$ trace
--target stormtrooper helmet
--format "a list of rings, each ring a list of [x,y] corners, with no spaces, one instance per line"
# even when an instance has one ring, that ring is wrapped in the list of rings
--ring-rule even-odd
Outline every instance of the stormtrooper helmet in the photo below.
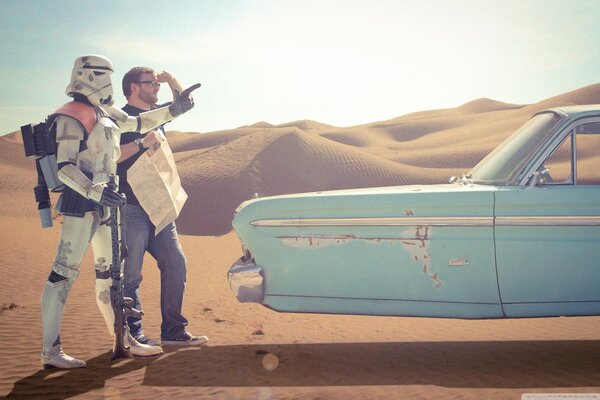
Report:
[[[111,75],[114,70],[112,63],[109,59],[103,56],[95,55],[87,55],[76,58],[71,77],[71,82],[67,87],[65,91],[68,96],[73,97],[75,93],[79,93],[87,97],[92,104],[100,106],[110,106],[114,103],[112,96],[113,92],[111,79]]]

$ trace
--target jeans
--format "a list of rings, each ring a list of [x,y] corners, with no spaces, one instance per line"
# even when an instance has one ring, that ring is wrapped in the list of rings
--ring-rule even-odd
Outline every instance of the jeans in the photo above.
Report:
[[[161,328],[161,338],[167,339],[176,337],[184,332],[188,322],[181,313],[186,279],[186,259],[179,241],[175,223],[168,224],[159,234],[155,236],[155,228],[146,212],[138,205],[126,205],[124,211],[126,239],[128,255],[125,260],[124,273],[124,295],[133,299],[135,308],[141,309],[140,289],[139,287],[142,281],[142,267],[144,254],[147,250],[156,261],[160,271],[161,287],[161,294],[160,299],[162,319]],[[143,334],[140,318],[130,317],[126,319],[133,337]]]

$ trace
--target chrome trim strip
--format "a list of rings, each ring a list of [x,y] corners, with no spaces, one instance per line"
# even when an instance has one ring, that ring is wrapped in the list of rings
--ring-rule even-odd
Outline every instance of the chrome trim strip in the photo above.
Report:
[[[496,226],[600,226],[600,216],[500,216],[496,218]]]
[[[493,217],[377,217],[375,218],[320,218],[298,219],[278,219],[260,220],[252,221],[250,225],[261,227],[296,227],[347,226],[449,226],[493,226]]]
[[[337,300],[348,300],[371,301],[383,301],[400,302],[413,303],[452,304],[477,305],[490,305],[499,306],[502,304],[514,304],[512,303],[486,302],[449,301],[445,300],[432,300],[416,299],[394,298],[383,298],[375,297],[375,298],[359,297],[326,296],[302,295],[298,295],[275,293],[270,293],[265,296],[268,297],[282,297],[291,298],[314,299]],[[518,305],[522,303],[514,303]]]
[[[495,218],[491,217],[387,217],[365,218],[318,218],[296,219],[278,219],[256,220],[249,223],[257,227],[335,227],[362,226],[444,226],[448,227],[461,226],[482,227],[503,226],[600,226],[600,216],[500,216]]]

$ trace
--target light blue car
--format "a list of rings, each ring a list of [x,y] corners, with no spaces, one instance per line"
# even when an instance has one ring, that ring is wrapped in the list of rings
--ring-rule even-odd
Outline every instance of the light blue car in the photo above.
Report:
[[[260,198],[246,201],[237,209],[233,225],[243,245],[243,255],[230,269],[228,275],[230,286],[239,301],[259,303],[278,311],[294,312],[435,317],[482,318],[600,315],[600,106],[576,106],[546,110],[538,113],[463,177],[451,179],[449,184],[388,187],[308,193]]]

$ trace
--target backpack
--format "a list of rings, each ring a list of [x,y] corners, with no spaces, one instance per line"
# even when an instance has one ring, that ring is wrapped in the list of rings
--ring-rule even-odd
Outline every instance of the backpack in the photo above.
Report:
[[[43,122],[34,125],[30,124],[22,126],[21,131],[25,153],[26,157],[35,156],[38,184],[34,188],[34,193],[43,228],[52,227],[51,206],[49,190],[53,192],[62,192],[66,186],[58,179],[58,167],[56,157],[57,144],[56,139],[56,129],[55,118],[60,115],[65,115],[75,119],[83,126],[86,139],[97,120],[96,112],[92,106],[79,102],[74,101],[65,104]]]

